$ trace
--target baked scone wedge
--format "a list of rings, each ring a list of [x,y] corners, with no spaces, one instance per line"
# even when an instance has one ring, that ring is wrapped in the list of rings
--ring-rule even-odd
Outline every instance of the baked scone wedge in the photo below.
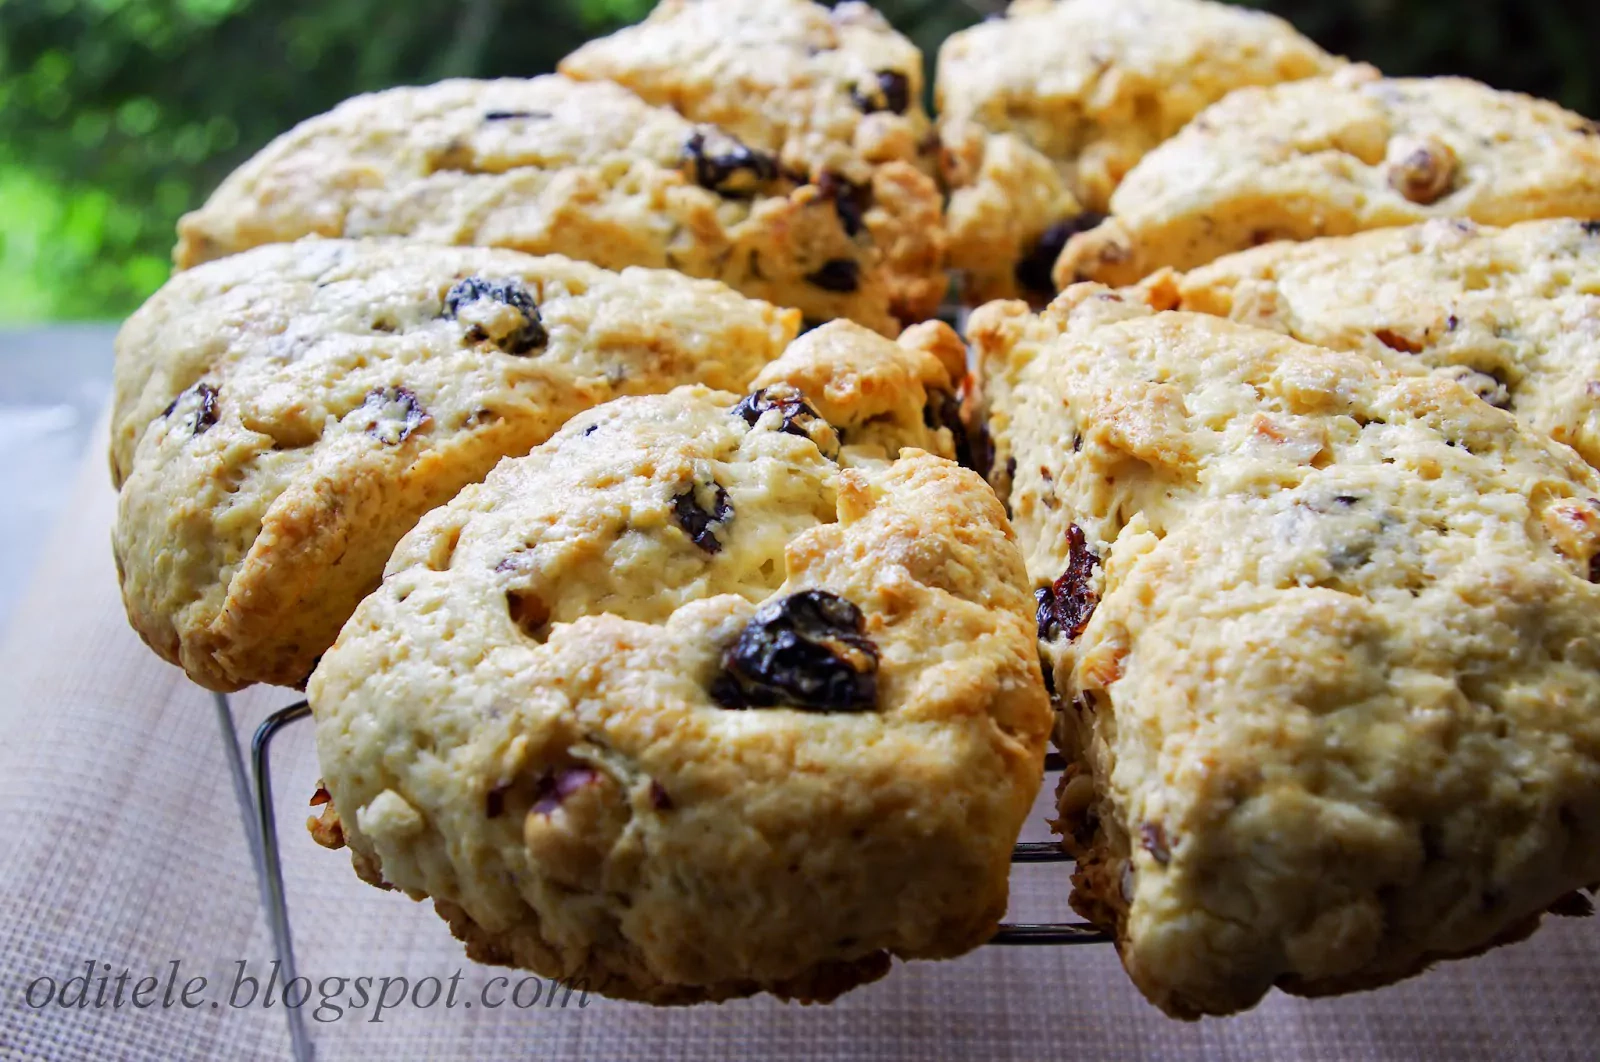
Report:
[[[423,520],[395,551],[381,587],[362,603],[308,684],[329,807],[313,829],[323,843],[348,843],[360,875],[433,902],[476,961],[518,965],[618,998],[682,1004],[765,992],[818,1001],[885,974],[891,958],[952,957],[988,940],[1005,908],[1011,847],[1037,793],[1049,723],[1022,560],[997,498],[976,474],[951,462],[952,434],[927,422],[961,367],[939,357],[955,337],[937,323],[893,343],[839,321],[804,336],[743,395],[697,387],[610,403],[581,415],[527,457],[507,462]]]
[[[534,254],[562,254],[613,269],[635,266],[671,269],[724,282],[752,297],[799,309],[812,322],[845,317],[892,335],[899,326],[884,248],[875,243],[860,213],[840,208],[839,189],[784,170],[774,157],[711,125],[697,124],[666,107],[652,106],[617,85],[549,75],[526,80],[452,80],[425,87],[403,87],[354,98],[282,135],[224,180],[204,205],[181,220],[174,259],[179,270],[255,246],[314,235],[357,238],[400,237],[435,243],[499,246]]]
[[[1057,738],[1075,764],[1058,792],[1064,842],[1077,858],[1074,905],[1114,931],[1125,967],[1141,990],[1167,1013],[1185,1018],[1246,1009],[1273,987],[1311,996],[1377,986],[1531,932],[1546,909],[1586,910],[1582,889],[1600,878],[1600,476],[1570,449],[1524,427],[1453,380],[1396,375],[1363,354],[1327,350],[1215,317],[1151,309],[1091,284],[1068,289],[1039,317],[1019,303],[991,303],[972,318],[1009,505],[1038,595],[1041,648],[1061,713]]]
[[[263,247],[177,275],[127,321],[117,339],[111,457],[120,499],[113,541],[128,617],[147,644],[209,689],[232,690],[256,682],[299,686],[360,600],[376,587],[392,547],[421,516],[488,472],[502,456],[524,454],[577,413],[620,395],[658,393],[687,382],[741,388],[797,334],[799,314],[744,297],[717,283],[665,271],[631,269],[616,273],[556,256],[537,258],[508,251],[379,242],[314,240]]]
[[[806,0],[662,0],[642,23],[588,43],[560,62],[559,71],[578,80],[614,80],[652,104],[669,106],[692,121],[718,126],[751,148],[771,154],[781,170],[820,187],[832,197],[843,222],[879,251],[879,268],[890,291],[890,311],[903,321],[931,318],[946,293],[941,195],[934,178],[937,150],[923,102],[922,53],[867,4],[850,1],[831,8]]]
[[[1222,316],[1332,349],[1361,351],[1403,374],[1438,373],[1458,379],[1486,400],[1513,413],[1531,427],[1575,448],[1592,466],[1600,467],[1600,220],[1555,219],[1524,222],[1501,229],[1456,219],[1297,243],[1281,242],[1227,256],[1187,273],[1159,272],[1128,293],[1160,309],[1180,309]]]
[[[1109,219],[1070,238],[1054,268],[1058,288],[1085,279],[1114,285],[1131,283],[1166,265],[1183,271],[1268,241],[1342,235],[1454,216],[1498,226],[1542,218],[1600,216],[1600,125],[1554,104],[1459,78],[1385,79],[1369,66],[1350,66],[1328,77],[1236,91],[1202,112],[1187,127],[1144,157],[1113,194]]]
[[[1143,155],[1174,134],[1204,108],[1237,88],[1271,84],[1330,73],[1341,64],[1276,16],[1210,0],[1015,0],[1000,17],[949,36],[940,48],[935,84],[943,172],[951,193],[947,216],[951,267],[961,275],[963,299],[971,305],[997,298],[1051,296],[1051,269],[1068,237],[1099,222],[1118,183]]]

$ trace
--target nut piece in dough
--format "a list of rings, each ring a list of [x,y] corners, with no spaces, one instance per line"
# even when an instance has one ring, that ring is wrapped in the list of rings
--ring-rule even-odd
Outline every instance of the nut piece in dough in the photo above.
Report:
[[[1053,273],[1058,288],[1083,279],[1115,285],[1133,283],[1163,266],[1188,270],[1230,253],[1275,240],[1304,240],[1456,217],[1496,226],[1543,218],[1600,216],[1600,125],[1551,103],[1459,78],[1385,79],[1369,66],[1351,66],[1329,77],[1236,91],[1205,110],[1179,133],[1144,157],[1113,194],[1107,221],[1068,240]]]

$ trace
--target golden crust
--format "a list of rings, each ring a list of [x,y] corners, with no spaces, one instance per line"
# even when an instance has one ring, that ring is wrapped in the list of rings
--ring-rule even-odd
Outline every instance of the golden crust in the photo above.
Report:
[[[1037,293],[1018,281],[1018,265],[1033,255],[1046,231],[1088,212],[1104,213],[1114,188],[1143,155],[1176,132],[1201,110],[1235,89],[1327,74],[1339,64],[1284,21],[1269,14],[1202,0],[1018,0],[1004,16],[951,35],[940,48],[936,86],[945,177],[951,191],[949,218],[952,267],[963,275],[963,297],[970,303]],[[1043,260],[1022,270],[1030,283],[1046,285],[1059,241]]]
[[[1058,288],[1082,279],[1127,285],[1162,267],[1192,269],[1226,254],[1277,239],[1304,240],[1458,216],[1494,226],[1543,218],[1600,216],[1600,136],[1594,123],[1550,103],[1458,78],[1384,79],[1369,67],[1349,67],[1333,76],[1236,91],[1204,111],[1182,131],[1143,158],[1113,194],[1109,220],[1069,240],[1054,268]]]
[[[1160,272],[1124,294],[1161,309],[1182,309],[1222,316],[1333,349],[1359,351],[1408,376],[1430,371],[1457,380],[1534,428],[1576,449],[1592,465],[1600,467],[1600,222],[1563,219],[1532,221],[1498,229],[1456,219],[1302,243],[1280,242],[1225,257],[1186,274]]]
[[[668,268],[726,283],[748,295],[799,309],[813,322],[844,317],[890,335],[898,328],[897,312],[911,318],[931,312],[925,287],[940,265],[936,255],[918,253],[915,229],[938,217],[938,195],[933,183],[903,163],[886,163],[869,175],[874,204],[860,224],[838,201],[841,190],[784,174],[774,161],[712,127],[698,125],[667,108],[651,106],[619,86],[551,75],[525,80],[454,80],[356,97],[284,134],[229,176],[200,209],[182,218],[174,260],[181,269],[265,243],[287,242],[306,235],[405,238],[436,243],[499,246],[534,254],[564,254],[616,270],[628,266]]]
[[[1570,450],[1524,428],[1450,379],[1398,376],[1367,357],[1308,346],[1279,334],[1193,313],[1162,312],[1095,285],[1072,287],[1038,317],[1013,302],[987,306],[972,319],[1004,487],[1032,579],[1051,594],[1041,648],[1063,708],[1057,738],[1093,779],[1068,778],[1059,794],[1062,832],[1080,859],[1078,907],[1116,929],[1123,961],[1141,991],[1174,1016],[1227,1013],[1253,1005],[1274,984],[1311,995],[1378,985],[1525,932],[1540,912],[1600,874],[1600,477]]]
[[[876,394],[867,384],[834,388],[827,402],[844,427],[839,462],[830,457],[840,433],[827,425],[787,428],[779,409],[743,416],[737,395],[692,388],[600,406],[426,518],[396,549],[382,587],[362,604],[309,683],[324,777],[352,848],[413,897],[431,896],[478,959],[521,965],[622,998],[681,1003],[765,992],[820,1001],[884,972],[889,958],[953,957],[987,940],[1005,909],[1011,846],[1036,794],[1050,715],[1039,677],[1023,569],[998,501],[975,474],[920,449],[853,446],[851,428]],[[725,650],[762,604],[819,588],[853,603],[877,655],[876,692],[864,710],[731,709],[714,694]],[[908,372],[948,388],[920,354],[836,321],[797,343],[840,365],[842,346],[856,343],[856,382],[892,378],[868,362],[904,359]],[[794,352],[765,375],[766,395],[819,379]],[[709,540],[683,515],[684,497],[712,519]],[[916,437],[950,452],[949,434]]]
[[[847,2],[831,8],[806,0],[662,0],[642,23],[587,43],[559,63],[560,72],[575,79],[615,81],[650,103],[670,107],[692,121],[720,126],[750,146],[776,153],[786,169],[816,178],[828,171],[860,185],[869,181],[874,166],[896,161],[932,169],[931,157],[922,153],[932,126],[923,105],[922,53],[877,12],[863,3]],[[886,99],[882,75],[895,75],[903,84],[890,85],[897,99]]]
[[[805,0],[662,0],[642,23],[588,43],[562,61],[559,70],[573,79],[616,81],[651,104],[671,107],[692,121],[720,126],[750,146],[773,153],[783,168],[813,181],[865,191],[863,227],[881,253],[892,313],[903,321],[918,321],[933,315],[945,294],[943,204],[933,174],[932,126],[923,106],[922,55],[916,47],[867,4],[849,2],[830,8]]]
[[[130,621],[149,645],[209,689],[232,690],[254,682],[299,686],[357,603],[375,586],[390,549],[421,515],[484,475],[504,455],[525,453],[577,412],[619,395],[659,392],[689,381],[741,388],[797,332],[799,315],[739,295],[717,283],[639,268],[617,274],[558,257],[535,258],[503,250],[316,240],[264,247],[177,275],[126,323],[118,337],[111,459],[120,497],[113,541]],[[460,280],[517,281],[534,304],[546,340],[526,353],[502,348],[495,338],[504,328],[528,325],[518,310],[489,298],[450,312],[446,296]]]

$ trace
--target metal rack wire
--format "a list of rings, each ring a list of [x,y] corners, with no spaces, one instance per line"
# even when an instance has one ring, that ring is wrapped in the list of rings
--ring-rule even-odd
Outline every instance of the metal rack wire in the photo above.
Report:
[[[213,695],[229,769],[260,891],[260,896],[276,958],[287,981],[297,975],[273,799],[270,750],[273,738],[288,726],[312,714],[305,700],[275,711],[262,722],[253,734],[247,769],[227,696],[219,693]],[[1003,946],[1071,945],[1105,943],[1111,938],[1088,923],[1004,923],[988,943]],[[1072,860],[1055,842],[1026,842],[1015,845],[1012,856],[1013,864],[1064,863]],[[299,1008],[285,1008],[295,1062],[312,1062],[314,1049]],[[1046,771],[1060,771],[1064,765],[1057,753],[1047,755]]]

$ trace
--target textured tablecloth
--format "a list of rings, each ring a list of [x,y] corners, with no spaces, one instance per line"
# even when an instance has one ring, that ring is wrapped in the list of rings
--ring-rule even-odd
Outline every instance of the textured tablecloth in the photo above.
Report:
[[[1109,947],[985,948],[957,962],[898,965],[888,978],[825,1008],[787,1005],[764,999],[670,1011],[592,999],[547,1007],[548,986],[531,1008],[485,1009],[480,992],[499,971],[469,964],[429,908],[357,883],[343,855],[316,848],[301,827],[316,774],[305,724],[286,731],[274,749],[289,901],[300,970],[311,977],[460,978],[457,1008],[399,1006],[373,1019],[373,1006],[308,1024],[320,1058],[647,1059],[1083,1059],[1176,1058],[1353,1059],[1600,1058],[1600,920],[1553,919],[1530,941],[1377,993],[1314,1002],[1274,995],[1248,1016],[1185,1025],[1165,1019],[1132,990]],[[290,1048],[281,1005],[231,1007],[226,1000],[243,961],[247,975],[266,978],[272,954],[208,696],[142,647],[123,619],[107,543],[113,501],[96,440],[75,495],[0,648],[0,988],[0,1053],[9,1058],[133,1059],[286,1057]],[[164,978],[176,959],[183,978],[208,977],[197,1008],[70,1007],[40,1000],[93,963],[98,975]],[[1066,868],[1037,865],[1014,873],[1014,918],[1048,920],[1065,915]],[[270,689],[235,697],[235,713],[246,730],[294,695]]]

